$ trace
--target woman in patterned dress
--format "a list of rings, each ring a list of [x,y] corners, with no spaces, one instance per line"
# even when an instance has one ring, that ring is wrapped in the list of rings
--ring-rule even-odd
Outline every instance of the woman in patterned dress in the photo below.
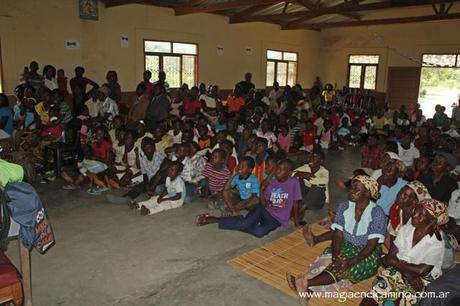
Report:
[[[418,300],[417,294],[425,291],[427,285],[442,274],[441,268],[445,250],[445,245],[438,227],[449,221],[447,206],[443,203],[433,199],[426,199],[421,201],[416,206],[411,219],[405,224],[400,227],[395,239],[392,244],[388,255],[383,258],[383,263],[386,268],[379,273],[367,298],[362,300],[360,306],[383,305],[415,305]]]
[[[293,276],[289,271],[286,275],[287,281],[290,287],[302,299],[301,294],[310,291],[310,287],[333,284],[343,280],[348,280],[353,283],[362,281],[375,275],[380,264],[381,248],[386,230],[387,219],[382,209],[371,200],[379,197],[379,186],[376,180],[366,176],[356,176],[353,180],[349,195],[349,200],[339,205],[335,220],[331,227],[333,234],[332,245],[325,249],[324,253],[332,255],[332,262],[320,273],[309,280],[306,274],[298,277]]]

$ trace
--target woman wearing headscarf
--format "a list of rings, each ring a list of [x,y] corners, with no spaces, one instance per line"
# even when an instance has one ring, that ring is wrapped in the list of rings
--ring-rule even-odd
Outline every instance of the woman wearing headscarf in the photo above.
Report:
[[[303,292],[311,291],[311,287],[333,284],[345,279],[353,283],[357,283],[375,275],[380,264],[381,249],[387,224],[387,219],[383,211],[373,200],[379,197],[379,186],[377,181],[367,176],[356,176],[352,182],[351,189],[348,195],[349,200],[339,205],[334,222],[331,227],[333,234],[332,245],[324,250],[324,254],[332,254],[332,262],[320,273],[309,280],[306,274],[295,278],[289,271],[286,275],[287,281],[291,289],[300,297]]]
[[[414,210],[417,204],[421,201],[426,199],[430,199],[431,197],[427,189],[421,182],[417,181],[410,182],[400,190],[398,194],[395,202],[390,209],[389,222],[387,230],[393,242],[393,240],[402,225],[406,224],[413,215]]]
[[[377,277],[371,290],[371,294],[372,298],[367,298],[362,301],[360,305],[380,305],[388,301],[390,301],[397,305],[413,305],[417,303],[417,298],[416,293],[425,291],[427,285],[442,274],[441,267],[445,249],[444,243],[440,232],[439,227],[448,221],[448,215],[447,206],[443,203],[434,199],[426,199],[421,201],[415,206],[413,217],[405,224],[401,226],[393,243],[392,244],[388,255],[383,258],[383,263],[386,267]]]

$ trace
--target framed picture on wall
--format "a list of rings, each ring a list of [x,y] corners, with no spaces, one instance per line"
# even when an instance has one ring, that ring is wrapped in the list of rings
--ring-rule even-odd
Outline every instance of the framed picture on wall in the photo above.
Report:
[[[79,11],[80,19],[91,20],[98,20],[98,0],[79,0]]]

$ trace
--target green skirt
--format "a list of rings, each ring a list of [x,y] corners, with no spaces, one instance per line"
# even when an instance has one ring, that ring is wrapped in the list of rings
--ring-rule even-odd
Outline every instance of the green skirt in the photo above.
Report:
[[[342,272],[338,272],[333,269],[332,264],[326,267],[325,271],[335,278],[336,282],[343,280],[348,280],[353,283],[357,283],[364,280],[376,275],[381,262],[381,245],[379,244],[369,256],[353,266]],[[341,254],[345,255],[348,258],[354,258],[360,253],[364,246],[356,246],[346,241],[342,243],[341,250]],[[328,254],[332,254],[332,247],[327,247],[323,253]]]

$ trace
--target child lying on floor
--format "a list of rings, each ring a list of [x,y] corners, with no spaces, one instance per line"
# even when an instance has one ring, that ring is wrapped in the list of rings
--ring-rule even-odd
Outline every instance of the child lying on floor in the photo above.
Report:
[[[186,193],[185,185],[183,181],[180,176],[183,169],[183,164],[179,161],[174,161],[168,169],[168,176],[166,179],[165,187],[166,187],[165,191],[159,196],[154,196],[149,200],[137,203],[134,203],[134,207],[140,209],[141,215],[154,214],[164,211],[180,207],[183,205]]]

